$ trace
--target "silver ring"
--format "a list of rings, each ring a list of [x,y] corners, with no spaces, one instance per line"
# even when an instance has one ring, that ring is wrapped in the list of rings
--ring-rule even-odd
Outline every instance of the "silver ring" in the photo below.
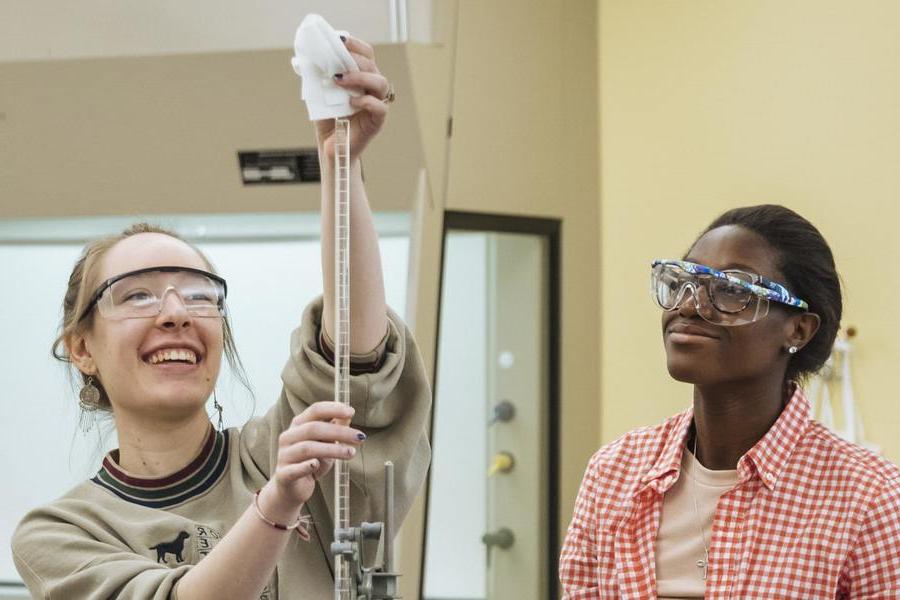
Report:
[[[381,100],[386,104],[392,103],[396,99],[396,95],[392,84],[389,83],[389,89],[386,96]]]

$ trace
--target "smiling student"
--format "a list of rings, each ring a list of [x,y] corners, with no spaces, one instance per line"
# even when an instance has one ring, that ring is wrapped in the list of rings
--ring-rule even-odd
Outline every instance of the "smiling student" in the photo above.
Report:
[[[842,311],[841,287],[830,248],[815,227],[789,208],[765,205],[730,210],[715,220],[694,243],[683,260],[657,260],[651,266],[652,295],[662,309],[662,333],[670,376],[693,385],[693,407],[655,426],[637,429],[599,450],[589,461],[560,558],[560,578],[566,599],[629,598],[810,599],[900,598],[900,471],[894,464],[841,439],[813,420],[800,383],[825,364],[838,330]]]
[[[354,520],[378,520],[383,513],[383,461],[393,460],[396,472],[395,512],[402,519],[423,481],[430,454],[425,428],[430,402],[429,385],[413,339],[401,320],[386,308],[377,240],[361,176],[359,154],[382,127],[393,95],[387,79],[378,72],[372,47],[352,37],[345,41],[361,70],[336,79],[339,85],[362,89],[366,94],[351,101],[360,110],[351,119],[351,287],[353,314],[349,335],[351,358],[351,408],[333,401],[334,371],[328,357],[333,354],[333,121],[316,122],[322,180],[324,298],[309,305],[292,337],[280,398],[266,414],[225,432],[213,426],[206,413],[225,356],[240,368],[226,310],[227,285],[202,252],[170,232],[143,224],[87,245],[72,272],[63,305],[63,324],[54,352],[78,369],[83,385],[79,400],[85,409],[111,411],[120,447],[106,456],[98,474],[55,501],[26,515],[13,535],[14,562],[34,598],[218,599],[323,599],[333,594],[331,555],[333,482],[327,475],[335,459],[350,459],[351,513]],[[265,310],[266,298],[279,290],[277,280],[257,291],[259,310]]]

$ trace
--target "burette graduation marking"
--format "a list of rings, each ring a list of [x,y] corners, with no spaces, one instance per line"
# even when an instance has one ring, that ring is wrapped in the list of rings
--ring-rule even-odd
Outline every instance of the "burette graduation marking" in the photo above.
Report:
[[[350,141],[349,136],[350,120],[336,118],[334,130],[335,169],[334,210],[334,232],[335,304],[334,308],[335,328],[335,384],[334,388],[335,402],[350,405],[349,378],[350,287],[349,275],[350,229]],[[350,528],[349,503],[349,461],[339,459],[334,462],[335,480],[335,540],[340,530]],[[350,569],[350,563],[344,555],[335,556],[335,600],[352,600],[351,589],[356,585]]]

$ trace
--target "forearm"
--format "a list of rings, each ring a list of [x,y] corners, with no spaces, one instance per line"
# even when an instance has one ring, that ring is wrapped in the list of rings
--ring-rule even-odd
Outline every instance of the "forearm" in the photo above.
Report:
[[[350,305],[351,309],[350,352],[357,354],[363,354],[375,348],[383,338],[387,329],[387,321],[383,277],[378,239],[362,179],[360,161],[356,159],[351,162],[350,177]],[[324,292],[323,325],[330,337],[334,340],[334,271],[335,267],[334,254],[334,164],[328,160],[321,160],[322,184],[322,227],[321,244]]]
[[[298,535],[295,531],[282,531],[262,522],[251,504],[237,522],[206,557],[190,570],[178,583],[177,592],[180,600],[235,599],[258,598],[271,577],[291,535]],[[271,483],[266,485],[260,495],[260,509],[269,519],[286,524],[295,522],[300,511],[300,506],[279,506],[273,499]]]

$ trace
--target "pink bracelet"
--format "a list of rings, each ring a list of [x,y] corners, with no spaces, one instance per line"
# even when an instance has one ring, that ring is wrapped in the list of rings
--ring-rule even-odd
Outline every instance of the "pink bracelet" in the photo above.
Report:
[[[261,520],[273,528],[284,531],[296,530],[299,536],[305,541],[310,541],[311,537],[309,530],[311,523],[311,517],[308,515],[301,515],[294,524],[287,526],[273,521],[267,518],[262,512],[258,504],[258,500],[261,490],[255,493],[253,504],[256,512]]]

